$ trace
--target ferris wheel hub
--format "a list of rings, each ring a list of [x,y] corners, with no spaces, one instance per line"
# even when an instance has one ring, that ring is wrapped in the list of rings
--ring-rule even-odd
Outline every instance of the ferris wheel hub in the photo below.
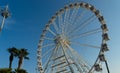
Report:
[[[54,41],[56,45],[59,45],[61,44],[65,46],[67,45],[65,44],[69,44],[70,46],[70,42],[67,36],[63,34],[58,34],[57,36],[56,34]]]

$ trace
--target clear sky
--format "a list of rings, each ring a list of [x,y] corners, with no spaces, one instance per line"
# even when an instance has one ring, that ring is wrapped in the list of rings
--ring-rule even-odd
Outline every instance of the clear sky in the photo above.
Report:
[[[9,54],[6,50],[7,50],[7,48],[15,46],[15,47],[20,48],[27,48],[30,53],[29,58],[30,56],[30,60],[29,61],[25,60],[23,64],[23,68],[24,68],[30,73],[35,73],[35,69],[37,65],[36,55],[38,42],[39,41],[41,32],[45,25],[48,21],[52,15],[54,15],[55,12],[66,5],[72,2],[81,1],[87,2],[93,5],[98,9],[100,10],[106,21],[109,31],[110,39],[111,39],[108,43],[110,50],[106,55],[107,57],[111,73],[120,73],[120,57],[119,59],[120,53],[120,13],[120,0],[0,0],[0,6],[4,6],[8,4],[12,16],[5,21],[5,25],[2,32],[0,34],[0,68],[8,67],[9,61],[8,62]],[[13,62],[13,68],[15,68],[17,67],[17,63],[15,63],[18,59],[15,58],[15,61]],[[1,22],[1,17],[0,20]]]

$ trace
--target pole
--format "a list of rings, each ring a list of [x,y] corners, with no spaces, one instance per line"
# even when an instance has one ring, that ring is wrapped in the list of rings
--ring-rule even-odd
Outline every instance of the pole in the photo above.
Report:
[[[0,32],[1,32],[4,25],[5,19],[7,15],[3,13],[2,17],[3,15],[2,23],[0,28]],[[8,9],[8,4],[5,9],[6,12]]]
[[[4,15],[2,22],[2,24],[0,29],[2,30],[2,29],[4,25],[5,17]]]
[[[107,61],[106,59],[105,62],[108,73],[110,73]]]

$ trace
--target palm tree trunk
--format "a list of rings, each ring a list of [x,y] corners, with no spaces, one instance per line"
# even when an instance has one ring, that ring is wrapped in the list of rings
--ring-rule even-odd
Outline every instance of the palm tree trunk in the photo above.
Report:
[[[10,69],[12,65],[12,61],[10,61],[9,66]]]
[[[21,69],[22,64],[23,60],[23,57],[20,57],[19,60],[18,65],[18,69]]]
[[[13,56],[12,52],[9,58],[9,68],[13,67],[12,66]]]

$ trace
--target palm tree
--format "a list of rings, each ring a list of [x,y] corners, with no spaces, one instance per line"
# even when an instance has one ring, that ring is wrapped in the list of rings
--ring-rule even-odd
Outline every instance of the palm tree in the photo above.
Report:
[[[17,48],[13,47],[11,48],[9,48],[7,49],[10,54],[9,59],[9,68],[13,67],[12,66],[12,64],[14,57],[15,55],[16,57],[17,50],[18,52]]]
[[[30,54],[26,51],[28,50],[23,48],[21,49],[20,49],[17,55],[18,55],[19,60],[18,65],[18,69],[22,69],[21,68],[23,62],[23,59],[27,59],[28,61],[29,57],[26,57]]]

